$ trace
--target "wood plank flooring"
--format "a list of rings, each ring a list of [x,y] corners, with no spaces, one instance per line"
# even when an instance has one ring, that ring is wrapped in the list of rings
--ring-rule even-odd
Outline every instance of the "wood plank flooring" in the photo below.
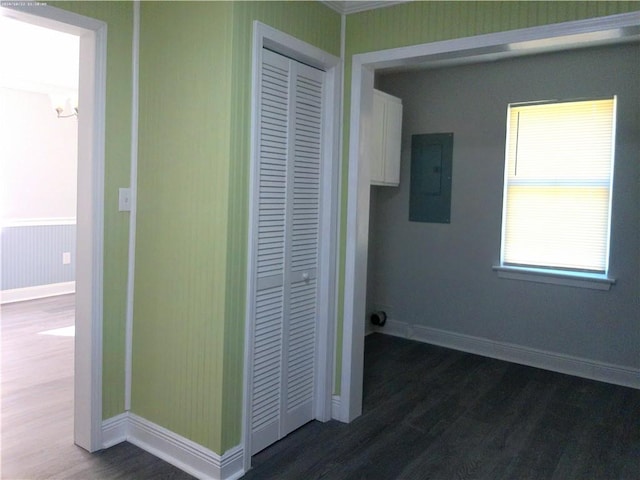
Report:
[[[74,325],[74,294],[55,297],[0,306],[2,343],[1,366],[1,438],[0,471],[2,479],[21,480],[48,479],[168,479],[185,480],[193,477],[131,444],[125,443],[92,455],[73,444],[73,366],[74,338],[39,334],[43,331]]]
[[[254,467],[244,479],[312,480],[471,479],[582,479],[587,480],[640,479],[640,391],[568,376],[374,333],[366,339],[365,374],[363,415],[351,424],[312,422],[252,458]],[[41,331],[73,324],[73,295],[2,306],[2,353],[1,478],[8,479],[189,479],[193,477],[126,442],[93,455],[72,444],[73,338],[39,335]]]
[[[363,415],[350,424],[312,422],[252,458],[254,467],[244,479],[332,479],[373,479],[377,480],[406,479],[514,479],[603,480],[640,478],[640,391],[555,373],[378,334],[373,334],[366,339]]]

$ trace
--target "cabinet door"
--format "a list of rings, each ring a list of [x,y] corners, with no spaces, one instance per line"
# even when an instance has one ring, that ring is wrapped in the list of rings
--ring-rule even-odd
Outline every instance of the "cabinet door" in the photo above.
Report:
[[[384,173],[383,178],[385,184],[398,186],[400,179],[401,136],[402,118],[402,104],[397,101],[390,100],[386,102],[385,106],[384,123],[385,138],[384,145]]]
[[[373,101],[370,155],[370,183],[374,185],[399,186],[401,142],[402,106],[401,100],[378,90],[374,90]]]
[[[384,113],[385,107],[384,98],[379,91],[374,90],[373,101],[371,137],[370,153],[371,151],[370,164],[370,183],[375,184],[384,184],[384,142],[385,130]]]

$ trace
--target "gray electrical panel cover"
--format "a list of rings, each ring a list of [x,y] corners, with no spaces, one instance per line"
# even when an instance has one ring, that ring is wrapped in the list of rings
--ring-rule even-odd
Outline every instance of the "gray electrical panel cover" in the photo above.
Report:
[[[452,171],[453,133],[437,133],[412,135],[409,221],[443,223],[451,223],[451,195]]]

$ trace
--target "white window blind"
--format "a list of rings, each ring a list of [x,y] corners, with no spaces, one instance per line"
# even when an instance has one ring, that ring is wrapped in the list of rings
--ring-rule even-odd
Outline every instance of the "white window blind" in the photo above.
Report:
[[[509,106],[508,119],[502,241],[502,265],[606,273],[608,261],[611,194],[615,124],[615,97],[609,99]]]

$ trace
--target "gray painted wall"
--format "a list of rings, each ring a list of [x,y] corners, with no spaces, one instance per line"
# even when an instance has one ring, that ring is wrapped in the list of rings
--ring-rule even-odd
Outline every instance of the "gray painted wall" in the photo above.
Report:
[[[632,368],[640,368],[640,49],[637,44],[550,54],[435,70],[381,76],[376,83],[380,89],[404,100],[401,182],[400,188],[372,187],[372,203],[368,292],[369,308],[383,305],[393,320]],[[499,279],[491,267],[499,264],[506,114],[508,102],[600,96],[618,94],[618,116],[611,241],[610,274],[618,280],[609,292],[503,279]],[[449,225],[408,222],[411,134],[454,132],[452,220]]]

